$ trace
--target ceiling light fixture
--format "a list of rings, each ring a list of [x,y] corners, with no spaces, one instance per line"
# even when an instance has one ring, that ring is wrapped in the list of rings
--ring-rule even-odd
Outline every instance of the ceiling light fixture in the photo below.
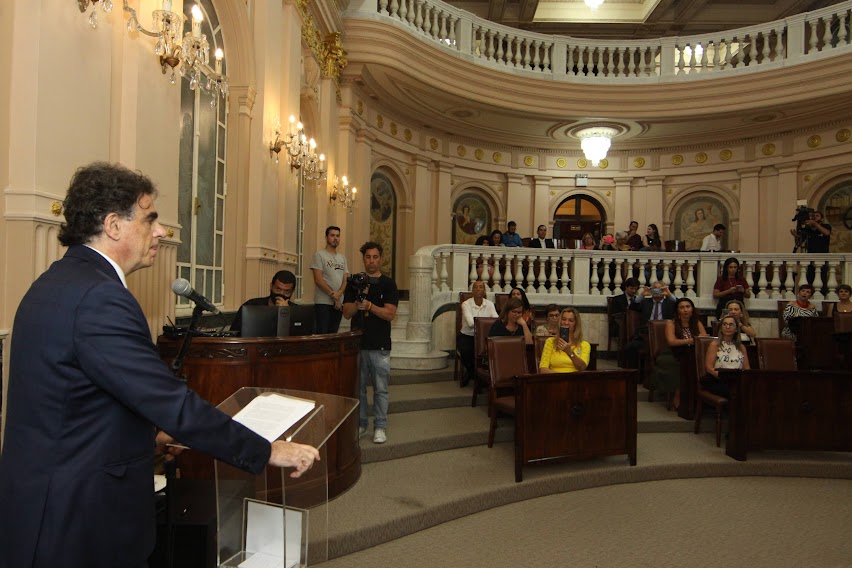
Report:
[[[617,130],[613,128],[601,126],[596,126],[580,130],[575,134],[581,141],[581,147],[587,160],[595,167],[598,167],[601,160],[605,158],[610,147],[612,138],[618,134]]]
[[[601,6],[604,0],[584,0],[585,4],[594,12]]]

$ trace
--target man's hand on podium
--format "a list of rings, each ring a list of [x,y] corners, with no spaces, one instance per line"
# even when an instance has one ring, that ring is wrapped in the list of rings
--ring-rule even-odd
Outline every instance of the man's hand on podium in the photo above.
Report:
[[[155,443],[155,455],[163,455],[165,461],[172,461],[176,455],[180,454],[186,447],[176,443],[174,439],[164,431],[159,431],[156,436]]]
[[[296,469],[289,475],[293,478],[298,478],[306,471],[311,468],[315,460],[320,460],[320,456],[318,450],[311,446],[290,442],[276,441],[272,443],[272,448],[269,461],[269,465],[280,467],[293,467]]]

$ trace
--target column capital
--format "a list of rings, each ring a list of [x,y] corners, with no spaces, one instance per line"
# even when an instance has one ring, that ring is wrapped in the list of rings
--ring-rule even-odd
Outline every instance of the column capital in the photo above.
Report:
[[[432,160],[426,157],[418,154],[412,156],[412,163],[417,167],[422,167],[427,168],[431,164]]]
[[[616,185],[616,187],[621,186],[628,185],[633,182],[634,178],[632,177],[613,177],[612,179],[613,181]]]
[[[748,168],[744,168],[736,170],[742,179],[749,178],[758,177],[761,171],[762,167],[752,167]]]
[[[439,173],[451,173],[454,168],[454,164],[450,162],[440,161],[435,161],[436,168]]]
[[[532,176],[534,181],[536,185],[549,185],[552,180],[553,180],[553,176],[534,175],[536,176]]]
[[[364,128],[359,128],[356,132],[356,142],[360,144],[365,143],[372,147],[372,143],[377,139],[376,135],[369,130]]]
[[[519,183],[524,180],[525,175],[512,172],[507,172],[505,175],[507,183],[513,183],[511,182]]]
[[[660,176],[646,176],[645,179],[649,182],[663,184],[667,176],[663,175],[658,175]]]
[[[798,172],[799,167],[801,162],[797,161],[774,165],[780,174],[794,173]]]

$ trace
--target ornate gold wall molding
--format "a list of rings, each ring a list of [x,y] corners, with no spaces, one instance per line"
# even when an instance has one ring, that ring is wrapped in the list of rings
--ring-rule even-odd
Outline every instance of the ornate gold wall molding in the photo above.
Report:
[[[341,73],[348,63],[346,50],[343,48],[339,32],[332,32],[324,36],[317,26],[308,8],[309,0],[296,0],[296,6],[302,20],[302,38],[306,46],[310,49],[320,68],[324,77],[333,79],[335,83],[337,101],[342,102],[340,87],[340,77]]]

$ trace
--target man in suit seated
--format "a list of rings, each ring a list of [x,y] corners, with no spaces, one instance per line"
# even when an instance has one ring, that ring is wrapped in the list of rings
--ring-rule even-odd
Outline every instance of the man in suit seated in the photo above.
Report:
[[[655,281],[650,288],[646,287],[640,291],[628,306],[628,310],[637,311],[641,313],[639,326],[635,335],[624,347],[626,364],[627,368],[639,368],[639,357],[641,352],[647,349],[648,344],[649,320],[660,320],[673,319],[676,311],[676,297],[662,281]]]
[[[530,239],[529,248],[549,248],[554,249],[556,248],[553,239],[546,239],[547,229],[545,225],[539,225],[537,229],[537,233],[538,237]]]
[[[126,285],[126,275],[153,265],[166,230],[158,221],[154,183],[144,175],[115,164],[94,163],[75,172],[63,204],[64,221],[57,237],[68,251],[32,284],[19,306],[14,322],[11,346],[5,436],[0,465],[0,561],[1,567],[60,566],[64,568],[145,567],[155,541],[153,486],[154,451],[165,452],[173,436],[182,443],[246,471],[259,475],[268,465],[297,468],[290,476],[298,477],[320,457],[313,447],[278,440],[271,443],[216,409],[177,379],[159,356],[142,309]]]
[[[291,298],[296,286],[296,277],[292,272],[285,270],[281,270],[274,275],[270,285],[270,295],[248,300],[241,305],[234,318],[230,327],[231,331],[241,332],[241,314],[243,306],[255,306],[259,305],[270,306],[292,306],[297,304]]]
[[[624,291],[623,293],[613,297],[612,311],[615,321],[612,322],[610,330],[610,337],[620,337],[620,325],[626,325],[625,315],[629,308],[636,298],[640,287],[640,283],[638,279],[634,277],[629,277],[623,284]]]

